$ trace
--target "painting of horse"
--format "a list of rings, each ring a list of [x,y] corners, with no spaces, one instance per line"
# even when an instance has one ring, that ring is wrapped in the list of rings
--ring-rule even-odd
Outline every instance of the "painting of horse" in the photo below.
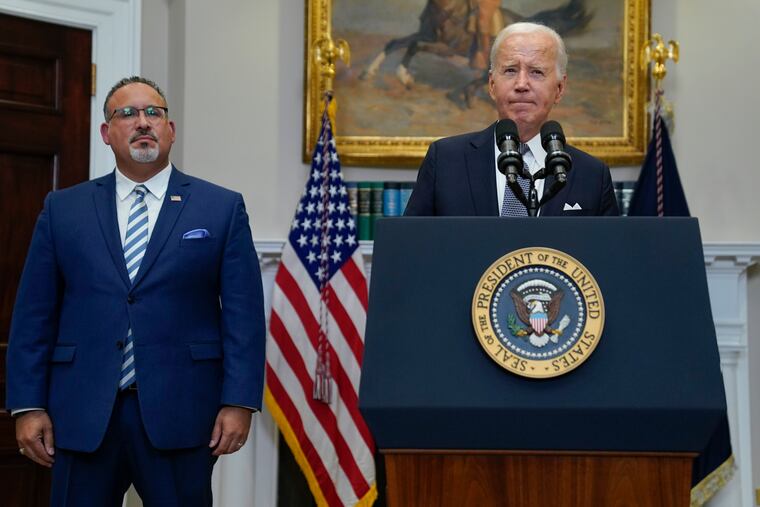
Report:
[[[457,55],[467,57],[471,67],[482,71],[481,75],[447,96],[456,103],[461,91],[465,106],[472,107],[471,99],[474,92],[488,81],[489,56],[493,38],[503,27],[515,22],[531,22],[550,26],[564,37],[573,32],[582,30],[592,17],[585,8],[585,0],[570,0],[560,7],[539,12],[529,16],[522,16],[499,5],[499,0],[476,1],[472,0],[428,0],[420,18],[420,28],[412,34],[389,41],[360,76],[364,79],[375,77],[380,66],[388,54],[401,49],[406,50],[396,71],[397,78],[408,88],[412,87],[414,80],[408,70],[412,58],[419,52],[428,52],[445,58]]]
[[[569,56],[567,93],[551,116],[562,124],[569,136],[594,137],[622,136],[624,125],[623,83],[624,63],[624,1],[594,0],[332,0],[333,37],[348,40],[352,53],[352,67],[339,66],[334,87],[339,103],[337,122],[341,131],[357,136],[404,137],[438,137],[482,129],[497,118],[487,90],[488,62],[493,37],[502,27],[517,21],[538,22],[554,28],[565,40]]]

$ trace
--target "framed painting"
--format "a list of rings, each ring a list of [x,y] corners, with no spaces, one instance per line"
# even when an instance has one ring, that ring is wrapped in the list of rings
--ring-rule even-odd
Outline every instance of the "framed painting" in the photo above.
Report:
[[[333,88],[337,104],[335,132],[342,162],[347,165],[403,167],[419,166],[430,142],[438,138],[482,129],[498,118],[487,90],[488,46],[501,27],[516,21],[535,21],[552,27],[563,36],[569,56],[567,93],[552,112],[551,118],[561,123],[570,143],[613,165],[634,165],[642,162],[646,146],[648,126],[646,109],[649,90],[649,77],[642,62],[641,47],[649,37],[649,0],[306,0],[304,160],[309,161],[318,132],[327,80],[318,73],[314,60],[314,43],[322,38],[345,39],[351,47],[351,67],[338,63]]]

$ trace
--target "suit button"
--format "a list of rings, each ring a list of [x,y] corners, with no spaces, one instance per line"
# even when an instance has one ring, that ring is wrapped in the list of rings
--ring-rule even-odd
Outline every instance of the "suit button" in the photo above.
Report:
[[[135,299],[134,297],[130,295],[127,299],[128,304],[132,305],[135,301]]]
[[[116,343],[116,345],[118,350],[122,350],[124,347],[124,343],[122,340],[118,340]]]

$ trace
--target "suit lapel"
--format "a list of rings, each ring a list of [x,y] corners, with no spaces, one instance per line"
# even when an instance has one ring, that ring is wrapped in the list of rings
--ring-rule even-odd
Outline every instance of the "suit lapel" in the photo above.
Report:
[[[565,186],[550,200],[542,207],[541,215],[546,216],[557,216],[562,215],[566,201],[575,179],[575,171],[571,170],[567,175],[567,182]],[[545,181],[545,192],[554,182],[555,178],[552,176],[548,176]]]
[[[93,195],[97,218],[109,252],[116,268],[121,278],[127,287],[131,285],[127,271],[124,256],[119,230],[118,220],[116,211],[115,176],[113,172],[108,175],[95,181],[96,186]]]
[[[167,189],[157,220],[147,247],[146,252],[134,281],[133,287],[137,286],[146,275],[154,263],[164,246],[190,194],[190,179],[173,166]],[[170,196],[179,196],[179,200],[173,200]]]
[[[474,135],[470,141],[470,145],[465,158],[470,185],[471,195],[475,211],[477,216],[499,216],[497,201],[496,181],[495,172],[494,123],[486,129]]]

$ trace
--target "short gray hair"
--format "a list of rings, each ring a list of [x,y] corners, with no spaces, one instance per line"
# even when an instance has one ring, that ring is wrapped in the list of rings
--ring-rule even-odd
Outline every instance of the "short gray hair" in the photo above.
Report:
[[[155,82],[149,79],[139,76],[130,76],[132,77],[127,77],[120,80],[111,88],[106,97],[104,102],[103,109],[104,116],[107,122],[109,118],[108,104],[112,96],[116,91],[125,86],[130,84],[139,83],[149,86],[157,92],[164,101],[164,105],[168,106],[165,94]]]
[[[557,66],[557,71],[560,77],[565,75],[567,67],[568,57],[565,45],[563,40],[557,32],[551,28],[542,24],[526,22],[517,22],[509,25],[501,30],[497,35],[492,46],[490,56],[490,70],[493,71],[498,49],[506,38],[513,35],[520,34],[529,34],[540,33],[548,35],[555,41],[557,52],[556,60]]]

